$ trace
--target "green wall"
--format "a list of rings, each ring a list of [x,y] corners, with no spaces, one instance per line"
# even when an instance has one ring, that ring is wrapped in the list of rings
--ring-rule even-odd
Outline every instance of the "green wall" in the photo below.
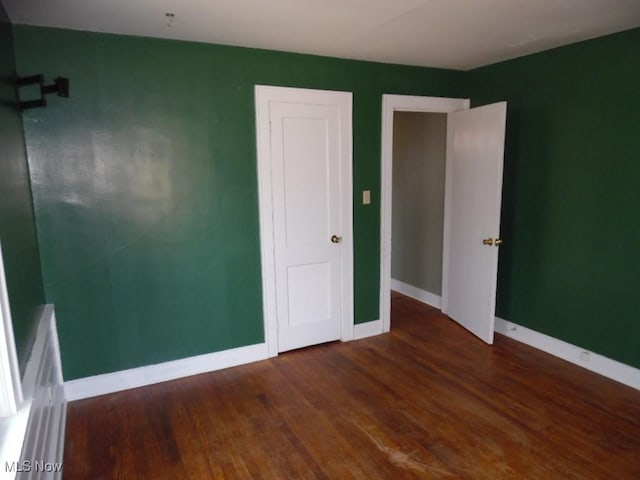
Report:
[[[23,374],[34,341],[41,309],[44,302],[44,294],[34,217],[24,137],[15,84],[15,65],[12,26],[0,3],[0,240],[2,247],[10,306],[19,365]]]
[[[503,202],[502,229],[505,245],[501,248],[497,311],[500,317],[640,368],[640,67],[640,28],[474,70],[467,78],[472,101],[476,105],[501,100],[508,100],[507,137]]]
[[[471,97],[475,105],[501,100],[509,101],[502,228],[506,244],[501,250],[498,295],[498,316],[640,368],[640,265],[639,178],[640,98],[639,29],[628,31],[467,72],[456,72],[192,43],[34,27],[14,27],[20,74],[44,73],[49,80],[60,74],[71,78],[71,99],[50,98],[49,108],[27,111],[24,117],[47,301],[56,304],[66,380],[251,344],[263,341],[253,89],[255,83],[353,91],[354,99],[355,316],[358,323],[379,319],[380,118],[382,93]],[[19,294],[19,303],[32,306],[42,302],[36,296]],[[372,206],[360,205],[360,190],[372,190]],[[12,215],[29,210],[26,195],[22,208],[10,210]],[[10,255],[13,263],[25,255]]]
[[[49,108],[29,111],[24,116],[47,300],[56,305],[65,380],[93,375],[261,342],[263,335],[253,85],[264,84],[353,91],[355,275],[355,318],[358,323],[379,319],[380,146],[381,102],[382,93],[448,96],[464,95],[464,74],[460,72],[391,65],[192,43],[25,26],[15,28],[20,74],[44,73],[48,79],[65,75],[71,80],[70,99],[50,98]],[[359,201],[362,189],[372,190],[372,204],[364,207]]]

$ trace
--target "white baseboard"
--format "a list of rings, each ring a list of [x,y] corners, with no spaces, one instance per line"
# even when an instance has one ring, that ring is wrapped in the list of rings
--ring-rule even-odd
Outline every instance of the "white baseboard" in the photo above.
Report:
[[[635,368],[617,361],[563,341],[496,317],[495,322],[495,331],[513,339],[538,349],[572,363],[609,378],[634,388],[640,390],[640,369]]]
[[[71,401],[83,399],[149,385],[193,375],[209,372],[265,359],[269,358],[267,344],[261,343],[177,360],[168,362],[68,381],[64,385],[67,400]]]
[[[356,340],[378,335],[382,333],[382,320],[374,320],[376,321],[371,321],[354,325],[354,340]]]
[[[439,296],[397,280],[391,279],[390,283],[391,289],[438,309],[441,309],[441,296]]]

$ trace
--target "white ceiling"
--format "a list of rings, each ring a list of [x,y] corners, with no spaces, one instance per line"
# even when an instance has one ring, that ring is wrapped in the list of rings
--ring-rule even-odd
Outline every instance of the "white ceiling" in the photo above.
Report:
[[[172,0],[1,0],[14,23],[187,40],[404,64],[466,70],[562,45],[640,26],[640,0]],[[166,13],[176,14],[171,23]]]

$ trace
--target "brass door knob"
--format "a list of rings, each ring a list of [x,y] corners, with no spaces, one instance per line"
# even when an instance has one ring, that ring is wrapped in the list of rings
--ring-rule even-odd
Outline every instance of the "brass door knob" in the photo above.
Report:
[[[503,244],[503,240],[501,239],[495,239],[495,246],[497,247]]]
[[[482,243],[484,244],[482,245],[489,245],[489,246],[493,245],[493,239],[491,238],[485,238],[487,239],[483,239]]]
[[[331,238],[331,242],[336,244],[341,243],[342,239],[342,237],[337,235],[333,235]]]

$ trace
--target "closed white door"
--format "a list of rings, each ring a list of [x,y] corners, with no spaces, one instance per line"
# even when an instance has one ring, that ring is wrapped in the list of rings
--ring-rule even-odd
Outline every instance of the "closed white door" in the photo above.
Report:
[[[502,241],[500,237],[500,218],[506,113],[506,102],[502,102],[449,114],[447,165],[445,195],[445,210],[442,311],[487,343],[493,344],[498,258],[498,248]]]
[[[352,294],[351,117],[351,93],[272,87],[256,87],[263,257],[263,282],[265,286],[265,296],[272,295],[272,299],[265,299],[266,329],[276,329],[277,352],[350,337],[349,324],[352,330]],[[272,255],[265,255],[265,249],[272,250]],[[267,332],[267,343],[274,342]],[[275,321],[267,317],[274,313]],[[275,346],[269,345],[272,354]],[[265,243],[265,237],[272,237]]]

